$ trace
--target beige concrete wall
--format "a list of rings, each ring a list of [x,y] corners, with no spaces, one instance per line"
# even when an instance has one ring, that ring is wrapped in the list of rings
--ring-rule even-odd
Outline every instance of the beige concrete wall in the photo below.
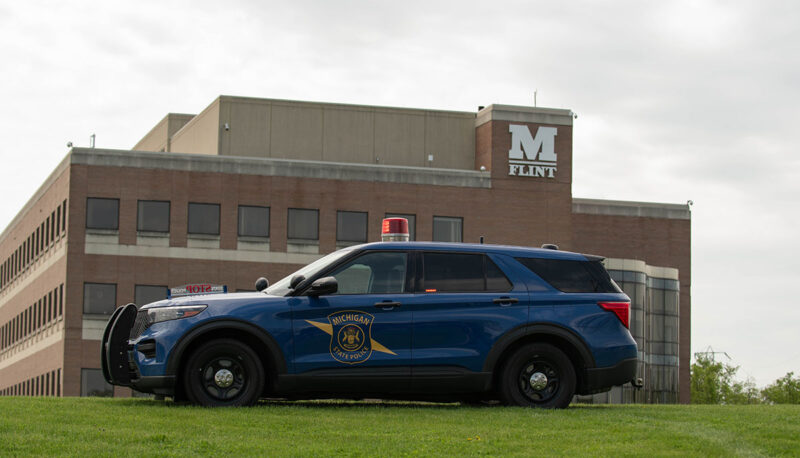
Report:
[[[210,105],[174,134],[171,138],[170,150],[173,152],[199,154],[218,155],[220,148],[220,133],[223,129],[220,119],[220,99],[218,98]]]
[[[227,156],[264,157],[355,163],[375,163],[393,165],[463,169],[474,169],[475,142],[474,113],[315,103],[223,96],[218,99],[220,116],[218,127],[228,123],[230,130],[219,129],[219,154]],[[211,127],[198,121],[190,123],[179,135],[188,135],[191,130]],[[173,151],[178,151],[177,140],[173,140]],[[181,141],[181,152],[190,152]],[[433,161],[428,161],[428,154],[433,154]]]
[[[141,151],[167,152],[171,151],[171,137],[196,116],[189,114],[169,113],[144,137],[131,149]]]

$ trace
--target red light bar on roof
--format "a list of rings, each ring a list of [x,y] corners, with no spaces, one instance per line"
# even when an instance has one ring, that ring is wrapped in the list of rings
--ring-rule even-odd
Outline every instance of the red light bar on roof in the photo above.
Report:
[[[383,242],[392,241],[409,241],[409,235],[408,220],[405,218],[399,218],[395,217],[393,218],[387,218],[383,219],[381,237]]]

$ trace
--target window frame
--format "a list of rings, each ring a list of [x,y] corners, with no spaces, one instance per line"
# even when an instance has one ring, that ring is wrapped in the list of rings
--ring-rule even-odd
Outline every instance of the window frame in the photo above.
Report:
[[[496,262],[490,258],[489,254],[484,252],[459,251],[439,250],[419,250],[419,274],[417,279],[418,283],[417,293],[428,294],[489,294],[508,293],[513,291],[515,286],[514,283]],[[426,291],[425,278],[425,254],[473,255],[482,257],[483,289],[479,291]],[[508,282],[509,288],[504,290],[488,290],[488,283],[487,270],[488,262],[492,262],[498,270]]]
[[[136,228],[137,232],[153,233],[157,233],[166,234],[170,233],[171,225],[171,201],[167,200],[148,200],[139,199],[137,202],[137,219]],[[161,230],[145,229],[140,228],[142,211],[141,204],[144,203],[167,203],[167,227],[165,231]],[[187,229],[188,227],[188,212],[187,214]]]
[[[100,230],[119,231],[120,202],[120,198],[94,197],[86,197],[86,204],[85,229],[94,230]],[[90,214],[89,209],[89,202],[95,200],[116,201],[116,215],[115,224],[113,228],[109,227],[102,227],[90,226],[89,217]]]
[[[248,205],[241,205],[241,204],[237,206],[237,237],[253,237],[266,239],[270,238],[271,228],[271,210],[270,206]],[[266,235],[259,235],[243,234],[241,221],[243,208],[247,208],[266,209],[267,220]]]
[[[319,242],[320,230],[319,232],[320,224],[320,210],[318,209],[305,208],[293,207],[288,207],[287,210],[287,240],[290,244],[293,241],[299,241],[312,242],[314,241]],[[292,210],[311,211],[316,212],[316,223],[316,238],[308,238],[292,237],[290,231],[291,233],[290,216]]]
[[[432,223],[431,230],[432,228],[431,239],[432,241],[442,243],[463,243],[464,237],[464,218],[462,217],[451,216],[437,215],[433,215],[432,219]],[[435,240],[435,227],[437,218],[444,219],[455,220],[459,220],[460,226],[459,240],[454,242],[455,241],[439,241]]]
[[[219,236],[221,229],[221,204],[212,202],[187,202],[187,235],[214,236]],[[216,232],[191,232],[191,210],[193,205],[216,206],[217,210],[217,223]]]
[[[337,264],[323,273],[318,278],[333,276],[333,273],[351,263],[356,261],[363,256],[384,253],[401,253],[406,255],[406,269],[403,284],[403,292],[398,292],[376,293],[372,292],[362,293],[339,293],[338,291],[330,296],[354,296],[377,295],[401,295],[414,294],[413,285],[414,287],[415,267],[416,263],[413,255],[413,251],[407,250],[364,250],[359,252],[355,256],[349,257],[342,262]],[[303,292],[303,295],[308,295],[309,289]]]
[[[117,306],[118,287],[117,283],[86,282],[83,282],[83,296],[82,315],[110,317],[113,313]],[[86,289],[87,285],[99,285],[108,286],[110,285],[114,287],[114,294],[113,307],[109,314],[86,312]]]
[[[368,241],[369,227],[369,211],[338,210],[337,211],[336,234],[336,243],[365,243]],[[346,239],[340,238],[340,222],[339,218],[341,214],[348,214],[363,215],[364,219],[364,224],[363,239]]]

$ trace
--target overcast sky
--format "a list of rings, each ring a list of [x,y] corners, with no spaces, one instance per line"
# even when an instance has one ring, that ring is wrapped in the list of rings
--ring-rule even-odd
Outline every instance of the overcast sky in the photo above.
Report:
[[[692,351],[701,351],[710,346],[725,353],[762,387],[789,371],[800,373],[799,229],[800,161],[797,154],[797,124],[800,119],[800,2],[792,1],[557,2],[317,1],[141,1],[133,2],[3,2],[0,6],[0,138],[3,142],[0,175],[0,228],[5,228],[67,152],[66,142],[85,147],[95,132],[98,147],[129,149],[168,112],[198,113],[220,94],[284,99],[472,111],[491,103],[533,105],[533,92],[538,89],[538,105],[575,110],[573,195],[579,197],[682,203],[692,199]]]

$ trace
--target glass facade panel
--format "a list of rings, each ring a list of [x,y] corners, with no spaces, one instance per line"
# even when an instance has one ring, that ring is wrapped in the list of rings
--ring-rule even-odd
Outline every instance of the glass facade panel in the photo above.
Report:
[[[167,286],[163,285],[135,285],[135,299],[134,301],[137,306],[145,305],[154,302],[166,299],[167,295]]]
[[[433,241],[446,242],[461,242],[463,234],[463,219],[459,217],[450,217],[434,216],[433,221]]]
[[[270,208],[257,206],[238,206],[238,236],[264,237],[269,237],[270,217]]]
[[[114,311],[116,307],[116,284],[84,283],[84,289],[83,314],[106,315],[111,315]]]
[[[367,242],[367,212],[337,211],[337,241],[352,242]]]
[[[208,203],[189,203],[188,208],[188,234],[219,235],[220,219],[220,205]]]
[[[319,211],[314,209],[304,209],[288,208],[287,233],[288,239],[315,240],[319,240]]]
[[[86,228],[91,229],[99,229],[118,230],[119,208],[119,200],[106,198],[87,198],[86,215]]]
[[[138,200],[137,221],[137,230],[149,232],[169,232],[170,222],[170,202],[162,201],[146,201]]]

